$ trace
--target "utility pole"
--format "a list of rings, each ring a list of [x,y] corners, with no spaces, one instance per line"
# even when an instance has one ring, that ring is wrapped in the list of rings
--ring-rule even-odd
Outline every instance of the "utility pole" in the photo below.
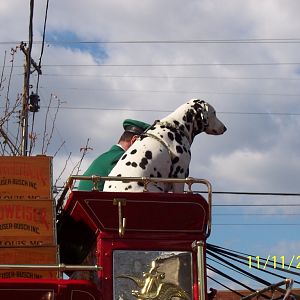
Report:
[[[22,132],[21,151],[21,155],[23,156],[27,156],[28,154],[28,115],[29,111],[31,111],[36,112],[39,108],[35,107],[30,109],[29,101],[30,95],[29,97],[30,82],[31,66],[41,75],[42,73],[40,68],[36,63],[31,57],[31,53],[30,48],[26,48],[26,44],[22,42],[20,45],[20,49],[21,49],[25,56],[24,71],[23,94],[22,100],[21,123]],[[34,104],[37,105],[37,103]]]
[[[20,46],[20,48],[25,55],[24,72],[23,93],[22,101],[21,122],[22,133],[21,150],[21,155],[23,156],[27,156],[28,146],[28,105],[29,93],[30,71],[30,67],[31,65],[29,52],[24,43],[22,42]]]
[[[29,101],[30,78],[31,70],[32,65],[36,71],[41,75],[41,70],[39,66],[35,63],[31,57],[31,53],[33,38],[33,18],[34,4],[34,0],[30,0],[30,10],[29,33],[29,37],[28,48],[25,43],[21,42],[20,47],[25,56],[24,73],[24,77],[23,96],[22,101],[21,124],[22,131],[21,150],[21,156],[28,156],[28,112],[31,111],[35,112],[38,111],[38,97],[37,94],[33,101],[37,101],[32,105],[30,102],[31,106],[30,108]]]

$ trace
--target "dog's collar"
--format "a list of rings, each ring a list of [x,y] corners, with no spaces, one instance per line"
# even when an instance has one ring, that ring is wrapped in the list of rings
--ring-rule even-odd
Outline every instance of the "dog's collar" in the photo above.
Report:
[[[189,135],[186,131],[181,129],[180,127],[176,125],[166,121],[162,122],[158,120],[153,124],[156,125],[162,125],[164,126],[173,128],[177,130],[184,135],[190,144],[192,143],[191,137]]]
[[[162,139],[161,139],[155,135],[148,132],[145,132],[143,135],[143,136],[150,137],[156,140],[162,144],[166,149],[168,152],[169,156],[171,159],[172,160],[177,156],[175,155],[174,154],[170,149],[169,145]]]

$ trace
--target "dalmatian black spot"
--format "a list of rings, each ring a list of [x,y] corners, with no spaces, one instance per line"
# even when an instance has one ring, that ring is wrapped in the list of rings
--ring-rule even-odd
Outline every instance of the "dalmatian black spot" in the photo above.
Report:
[[[181,167],[179,166],[177,166],[175,172],[174,171],[174,175],[177,179],[178,176],[179,171],[180,173]]]
[[[128,154],[124,154],[121,159],[123,160],[126,159],[127,155]]]
[[[136,168],[138,166],[136,162],[132,162],[131,165],[131,166]]]
[[[176,132],[175,137],[176,142],[180,144],[181,146],[182,142],[182,137],[178,132],[177,134]]]
[[[148,160],[152,159],[152,152],[148,150],[148,151],[145,152],[145,156]]]
[[[125,163],[127,164],[125,165],[130,166],[131,164],[131,162],[129,161]]]
[[[176,149],[177,153],[183,153],[183,148],[180,146],[176,146]]]
[[[137,153],[137,149],[135,149],[131,151],[130,154],[133,155],[136,153]]]
[[[146,158],[142,158],[141,163],[140,161],[139,165],[142,169],[146,169],[146,165],[148,164],[148,160]]]
[[[144,187],[144,184],[142,182],[138,182],[137,185],[143,187]]]
[[[189,110],[187,113],[186,117],[186,121],[189,123],[192,123],[194,114],[192,110]]]
[[[174,139],[174,137],[173,133],[169,132],[168,131],[168,136],[171,141],[175,140]]]
[[[125,189],[126,191],[132,189],[132,185],[128,185]]]
[[[170,168],[170,170],[168,176],[170,178],[172,178],[173,170],[174,169],[173,164],[172,164]]]
[[[172,159],[172,164],[175,164],[179,162],[179,157],[176,156],[176,157]]]

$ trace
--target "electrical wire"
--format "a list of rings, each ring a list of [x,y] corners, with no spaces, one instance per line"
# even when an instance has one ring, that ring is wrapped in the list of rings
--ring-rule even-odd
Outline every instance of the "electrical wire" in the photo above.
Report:
[[[64,106],[60,106],[60,109],[71,110],[84,110],[111,111],[119,111],[142,112],[160,112],[158,113],[164,112],[168,113],[172,111],[171,110],[151,109],[140,109],[118,108],[114,108],[92,107],[84,107]],[[271,115],[294,116],[300,116],[300,113],[280,112],[282,113],[272,112],[241,112],[219,111],[218,114],[239,115]],[[242,192],[241,192],[213,192],[216,194],[246,194]],[[299,196],[300,194],[296,193],[297,194],[284,193],[286,194],[282,194],[282,196]],[[248,195],[263,195],[264,193],[246,193]],[[266,193],[264,194],[267,195],[279,195],[281,194],[271,193]],[[57,109],[57,107],[50,106],[50,109]],[[205,191],[194,191],[200,193],[205,193]],[[47,108],[47,106],[41,106],[41,108]],[[2,106],[0,106],[0,108],[5,108]]]
[[[40,76],[42,74],[41,69],[42,60],[44,49],[45,40],[46,28],[47,19],[49,3],[49,0],[47,0],[46,5],[45,16],[44,21],[43,32],[42,41],[42,45],[39,60],[37,68],[38,72],[36,86],[36,94],[38,95],[39,90],[39,86]],[[35,121],[35,115],[36,111],[33,111],[32,117],[31,130],[31,136],[33,136],[33,132]],[[31,153],[33,149],[33,139],[30,139],[29,155],[31,155]]]
[[[207,264],[208,269],[215,273],[232,282],[240,284],[242,280],[238,280],[230,275],[220,271],[219,268],[223,268],[228,269],[236,273],[247,277],[266,286],[270,286],[270,282],[265,280],[260,276],[253,274],[252,270],[250,274],[250,269],[253,268],[256,262],[256,256],[229,249],[211,244],[207,244],[207,252],[206,250],[207,259],[214,263],[214,268],[211,264]],[[299,272],[290,270],[291,266],[287,264],[281,265],[281,268],[274,268],[274,261],[260,257],[259,256],[260,267],[255,268],[257,274],[260,273],[268,274],[281,279],[286,279],[286,276],[280,275],[277,273],[285,273],[292,274],[295,276],[299,276]],[[213,280],[215,279],[208,275],[207,277],[213,281],[228,289],[232,292],[237,293],[236,291],[230,288],[219,281]],[[246,266],[249,271],[245,270],[238,266]],[[279,290],[284,293],[285,292],[284,288]],[[295,283],[300,283],[298,280],[294,280]],[[292,268],[296,270],[297,268],[292,266]],[[251,265],[253,257],[253,265]],[[279,297],[275,299],[281,299]]]
[[[49,68],[55,67],[66,68],[86,68],[90,67],[94,68],[115,67],[171,67],[201,67],[208,66],[206,67],[225,66],[284,66],[282,65],[291,66],[295,66],[300,65],[300,62],[262,62],[254,63],[256,62],[250,63],[223,63],[218,63],[154,63],[126,64],[127,63],[121,64],[45,64],[42,66]],[[18,68],[22,67],[21,65],[17,65],[14,67]]]
[[[235,262],[245,265],[249,268],[249,257],[257,258],[256,257],[256,255],[251,254],[247,254],[242,252],[227,248],[208,243],[207,246],[208,251],[211,251],[220,255],[222,255],[222,258],[227,258]],[[269,272],[266,268],[271,266],[273,269],[273,271],[275,271],[274,265],[274,261],[267,258],[260,257],[261,262],[262,264],[262,268],[257,268],[257,272],[258,271],[271,274],[277,277],[283,278],[281,276],[274,272]],[[282,264],[281,268],[277,268],[276,271],[279,273],[286,273],[298,276],[300,276],[299,272],[297,272],[298,268],[292,265],[286,264]],[[300,282],[296,281],[294,282],[300,283]],[[262,263],[265,262],[265,264]],[[295,270],[297,271],[292,271]]]
[[[107,78],[142,78],[149,79],[147,78],[156,79],[205,79],[228,80],[276,80],[287,81],[292,80],[290,81],[300,80],[300,78],[292,77],[239,77],[217,76],[189,76],[179,75],[177,76],[171,75],[120,75],[102,74],[104,75],[85,74],[79,75],[81,74],[64,74],[52,73],[45,74],[44,72],[43,76],[56,77],[84,77]],[[22,74],[16,74],[19,75],[24,75]]]
[[[47,0],[46,5],[45,15],[43,28],[42,43],[40,55],[39,59],[39,63],[38,64],[40,70],[41,68],[42,58],[44,51],[45,40],[46,32],[46,28],[48,12],[49,4],[49,0]],[[38,93],[39,82],[40,74],[38,71],[37,80],[36,89],[36,93]]]
[[[99,41],[69,41],[65,40],[57,41],[59,40],[51,41],[52,40],[45,42],[48,44],[54,44],[52,45],[59,44],[240,44],[250,44],[248,43],[257,44],[289,44],[300,43],[300,38],[249,38],[247,39],[201,39],[179,40],[131,40]],[[14,44],[19,42],[13,41],[1,41],[0,44]],[[36,45],[42,43],[42,41],[35,41]]]
[[[244,93],[238,92],[212,91],[214,92],[208,91],[197,91],[175,90],[154,90],[132,89],[110,89],[96,88],[92,88],[86,87],[88,88],[78,87],[57,87],[54,89],[59,90],[73,90],[88,91],[92,92],[97,91],[108,93],[124,92],[128,93],[162,93],[185,94],[199,94],[228,95],[251,96],[270,96],[275,97],[273,96],[280,97],[299,97],[300,95],[300,94],[292,94],[270,93]],[[44,87],[42,87],[46,89],[48,88]]]
[[[293,65],[300,65],[300,62],[262,62],[260,63],[170,63],[136,64],[47,64],[43,66],[46,67],[85,67],[83,68],[90,67],[186,67],[209,66],[270,66]]]

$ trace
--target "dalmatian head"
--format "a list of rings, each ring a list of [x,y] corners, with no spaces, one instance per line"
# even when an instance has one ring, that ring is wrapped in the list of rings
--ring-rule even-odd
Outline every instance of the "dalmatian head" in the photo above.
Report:
[[[189,107],[187,110],[185,115],[183,119],[185,121],[185,125],[190,134],[192,141],[196,135],[202,132],[204,132],[210,135],[220,135],[224,133],[227,129],[223,123],[217,118],[215,109],[211,105],[204,101],[199,99],[192,99],[187,103]]]

